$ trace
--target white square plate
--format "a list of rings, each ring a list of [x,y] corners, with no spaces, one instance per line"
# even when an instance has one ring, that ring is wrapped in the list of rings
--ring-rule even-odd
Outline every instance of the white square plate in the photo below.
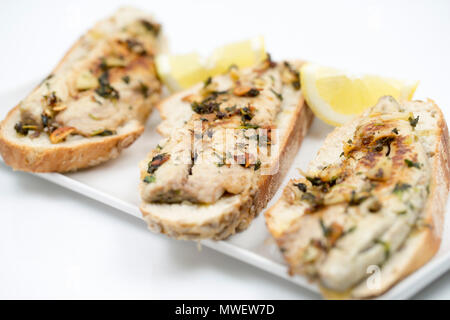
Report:
[[[139,174],[138,164],[152,148],[156,146],[161,138],[154,130],[160,119],[156,110],[147,123],[147,129],[141,138],[129,148],[123,151],[119,158],[97,167],[70,174],[36,174],[40,177],[120,210],[141,219],[142,217],[138,208],[140,200],[138,192]],[[247,230],[233,236],[225,241],[202,241],[201,244],[288,280],[314,292],[319,293],[316,285],[299,276],[290,277],[287,273],[287,268],[273,240],[266,229],[263,215],[264,211],[253,222]],[[448,216],[444,229],[444,234],[440,250],[432,260],[420,269],[399,283],[381,297],[383,299],[405,299],[412,296],[450,268],[449,221]],[[316,119],[313,124],[282,186],[283,188],[291,177],[298,177],[296,168],[305,169],[309,161],[313,158],[327,134],[332,131],[331,127]],[[32,89],[34,85],[25,85],[15,90],[0,94],[0,99],[3,107],[0,111],[3,118],[12,106],[16,104]],[[268,208],[280,197],[282,187],[268,205]]]

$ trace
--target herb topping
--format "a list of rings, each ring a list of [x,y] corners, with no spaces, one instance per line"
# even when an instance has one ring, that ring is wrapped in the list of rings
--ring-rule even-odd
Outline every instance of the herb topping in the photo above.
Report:
[[[170,155],[166,153],[161,153],[163,154],[159,154],[154,157],[153,158],[148,165],[148,170],[146,171],[150,174],[153,174],[160,166],[170,159]]]
[[[406,159],[404,160],[407,166],[411,168],[412,167],[416,167],[414,168],[420,169],[420,163],[411,161],[412,160]]]
[[[417,118],[409,117],[408,120],[409,122],[412,127],[415,128],[419,120],[419,116],[415,117]]]
[[[98,94],[102,97],[107,99],[116,100],[120,98],[119,92],[110,85],[109,80],[109,73],[106,71],[102,73],[102,75],[98,78],[100,86],[95,90],[97,94]]]

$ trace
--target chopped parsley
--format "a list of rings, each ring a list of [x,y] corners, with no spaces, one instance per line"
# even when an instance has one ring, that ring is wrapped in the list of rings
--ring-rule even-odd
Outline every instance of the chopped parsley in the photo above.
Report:
[[[236,111],[237,106],[236,105],[229,107],[229,106],[225,108],[225,111],[229,113],[232,113]]]
[[[242,122],[240,126],[239,125],[238,129],[245,129],[243,130],[252,129],[258,129],[259,127],[259,125],[249,124],[251,123]]]
[[[147,183],[149,183],[147,184],[152,183],[156,181],[156,177],[153,175],[147,175],[143,180],[143,182]]]
[[[98,94],[102,97],[108,99],[115,100],[119,99],[120,96],[118,91],[111,86],[109,82],[109,73],[106,71],[102,73],[98,80],[100,85],[95,91]]]
[[[122,79],[124,83],[129,84],[130,82],[130,78],[127,74],[126,76],[123,76]]]
[[[293,80],[292,79],[291,83],[295,90],[299,90],[301,88],[300,75],[299,71],[295,70],[288,62],[284,62],[284,65],[288,70],[292,76]]]
[[[391,151],[391,143],[396,139],[392,136],[387,136],[381,138],[376,141],[376,144],[373,150],[377,152],[381,152],[383,149],[385,145],[387,148],[386,156],[390,156],[389,155]]]
[[[14,128],[17,133],[22,135],[26,135],[28,134],[29,128],[21,122],[19,122],[15,124]]]
[[[111,130],[105,129],[101,129],[96,131],[95,131],[90,135],[93,136],[110,136],[116,134],[116,132]]]
[[[219,111],[220,103],[219,103],[212,101],[203,101],[199,103],[194,101],[191,105],[192,110],[196,113],[199,114],[210,114]]]
[[[406,159],[404,160],[406,164],[409,168],[414,167],[418,169],[420,169],[421,165],[420,167],[420,163],[411,161],[412,160]]]
[[[142,82],[140,82],[139,90],[140,92],[144,97],[144,98],[148,98],[148,94],[149,88],[147,85]]]
[[[48,107],[54,107],[62,100],[57,97],[55,92],[54,91],[49,95],[44,95],[44,100]]]
[[[387,242],[383,241],[379,239],[375,239],[377,240],[373,241],[377,244],[379,244],[383,246],[384,251],[385,255],[385,259],[388,259],[390,254],[390,244]]]
[[[260,93],[260,91],[259,90],[255,88],[251,88],[250,90],[246,92],[243,96],[246,97],[255,97],[259,95]]]
[[[152,174],[163,164],[170,159],[170,155],[166,153],[155,155],[149,163],[147,172],[150,174]]]
[[[140,20],[141,23],[147,31],[152,32],[155,36],[159,36],[158,35],[160,31],[161,27],[159,24],[155,24],[143,19],[144,20]]]
[[[329,235],[331,231],[330,228],[327,228],[324,223],[323,219],[320,219],[319,222],[323,233],[325,237],[329,237],[327,236]]]
[[[411,188],[411,185],[406,183],[397,183],[394,188],[393,191],[393,193],[399,195],[403,193],[405,191]]]
[[[241,117],[242,122],[247,122],[251,120],[254,116],[254,115],[251,109],[253,109],[250,107],[246,107],[239,109],[239,110]]]
[[[128,50],[137,54],[143,56],[147,54],[147,52],[143,44],[140,42],[134,39],[128,39],[125,41],[126,47],[127,45]]]
[[[212,82],[212,78],[211,76],[207,78],[204,82],[204,88],[208,87]]]
[[[271,88],[270,91],[281,101],[283,101],[283,97],[282,94],[281,94],[277,92]]]
[[[316,196],[311,193],[307,192],[306,192],[302,195],[301,200],[306,201],[314,205],[317,201]]]
[[[260,169],[261,165],[261,161],[258,159],[255,164],[254,167],[254,171],[256,171]]]
[[[307,192],[307,188],[306,184],[302,183],[299,183],[295,184],[294,182],[294,186],[296,186],[299,190],[303,192]]]
[[[310,181],[313,186],[321,186],[324,182],[318,177],[306,177],[307,180]]]
[[[412,127],[415,128],[419,120],[419,116],[415,117],[417,118],[409,117],[408,120],[409,122]]]
[[[351,198],[349,202],[349,205],[352,206],[357,206],[361,204],[363,202],[369,198],[369,196],[362,194],[364,195],[358,195],[357,196],[356,191],[353,190],[351,193]]]

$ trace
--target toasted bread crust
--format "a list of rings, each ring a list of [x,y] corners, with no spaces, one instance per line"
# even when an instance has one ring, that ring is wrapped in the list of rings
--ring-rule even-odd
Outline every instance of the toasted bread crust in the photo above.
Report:
[[[257,193],[254,202],[258,213],[265,208],[280,186],[289,169],[290,168],[308,130],[312,123],[314,116],[313,112],[307,106],[302,95],[296,114],[292,116],[297,120],[290,123],[289,133],[283,142],[278,160],[279,168],[276,174],[263,176],[262,180],[259,186],[260,192]],[[247,228],[248,224],[244,227]]]
[[[263,176],[258,185],[258,191],[255,195],[250,196],[234,207],[234,210],[221,215],[216,218],[208,220],[200,224],[199,223],[187,225],[183,223],[171,221],[149,211],[144,204],[140,208],[143,215],[151,230],[155,232],[162,233],[174,238],[188,240],[211,238],[215,240],[222,240],[239,231],[245,230],[251,222],[267,204],[276,192],[291,165],[308,130],[313,120],[313,114],[304,101],[303,97],[300,97],[296,110],[289,125],[288,133],[284,138],[280,147],[280,152],[278,160],[279,166],[278,170],[276,174]]]
[[[42,146],[37,146],[29,145],[8,139],[6,134],[2,131],[6,130],[7,123],[11,122],[14,113],[18,111],[18,106],[9,112],[7,116],[0,124],[0,152],[6,164],[17,170],[32,172],[68,172],[83,168],[91,167],[106,161],[117,157],[121,150],[131,145],[144,131],[144,127],[140,126],[129,132],[99,139],[92,139],[75,146],[69,146],[62,144],[57,145],[50,149]]]

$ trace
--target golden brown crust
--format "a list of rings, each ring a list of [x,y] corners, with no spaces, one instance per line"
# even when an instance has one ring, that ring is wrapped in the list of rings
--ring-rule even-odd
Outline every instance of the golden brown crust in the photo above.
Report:
[[[140,209],[151,230],[156,232],[165,234],[171,237],[179,239],[200,239],[211,238],[215,240],[222,240],[239,231],[245,230],[251,222],[267,204],[276,192],[291,165],[312,122],[313,114],[304,101],[303,96],[301,96],[295,114],[292,115],[292,120],[287,131],[288,133],[285,137],[280,148],[279,163],[279,167],[276,174],[263,176],[259,183],[258,191],[253,197],[249,196],[244,200],[232,211],[226,214],[220,215],[220,219],[215,219],[199,224],[186,225],[179,222],[174,222],[168,219],[162,219],[146,209],[144,204]]]

